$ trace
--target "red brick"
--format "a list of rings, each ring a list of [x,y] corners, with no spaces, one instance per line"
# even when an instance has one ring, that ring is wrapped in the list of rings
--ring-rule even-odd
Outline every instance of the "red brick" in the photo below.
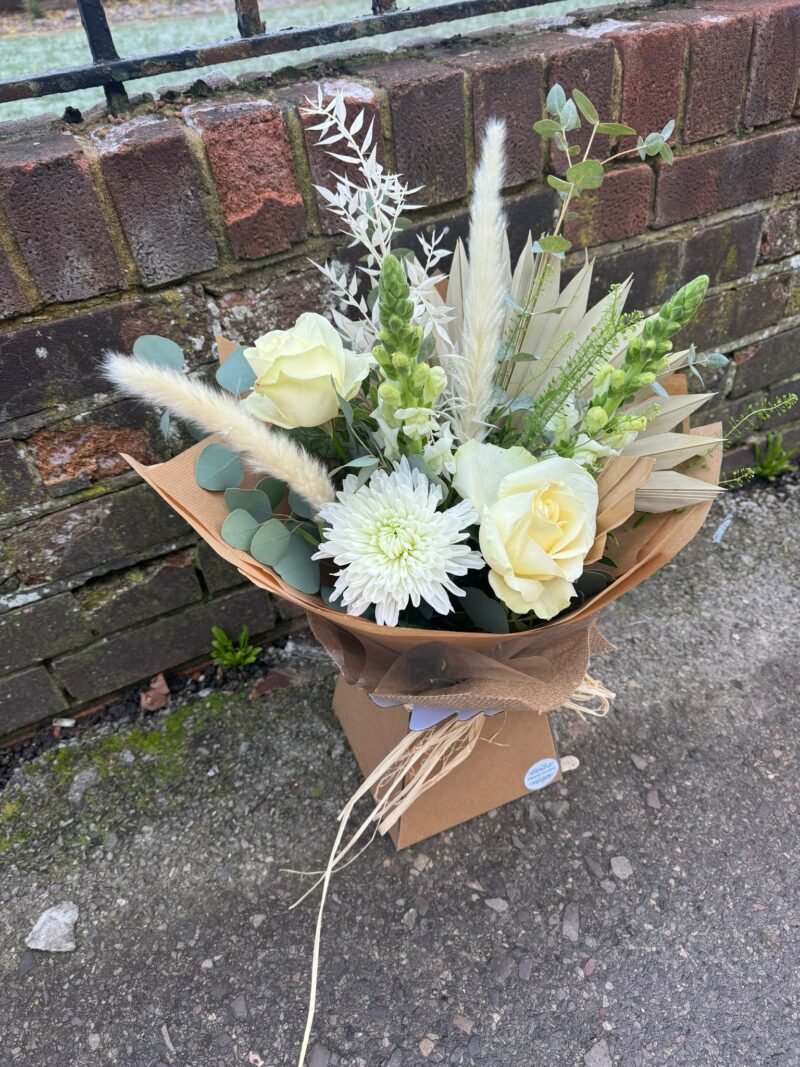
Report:
[[[0,319],[8,318],[31,311],[31,305],[23,294],[21,289],[5,253],[0,248]]]
[[[568,222],[565,227],[565,236],[577,246],[584,247],[622,240],[640,234],[646,229],[654,181],[653,171],[648,165],[641,164],[608,172],[600,189],[582,195],[569,205],[580,217]]]
[[[96,698],[207,654],[211,644],[211,626],[216,625],[235,637],[245,624],[256,637],[269,631],[274,626],[274,608],[270,594],[249,584],[208,603],[193,605],[184,610],[140,627],[110,636],[83,650],[58,658],[52,665],[54,673],[75,700],[86,701]]]
[[[800,250],[800,205],[790,205],[782,209],[776,210],[769,216],[762,239],[761,258],[766,261],[777,261],[794,254]]]
[[[216,186],[221,210],[234,253],[240,259],[257,259],[286,249],[305,238],[306,230],[303,202],[297,186],[290,146],[280,109],[276,105],[261,101],[194,105],[183,110],[186,121],[201,133]]]
[[[533,130],[533,124],[542,117],[545,68],[544,56],[534,46],[522,47],[506,46],[502,48],[480,45],[449,60],[448,64],[464,70],[470,79],[473,111],[473,135],[477,155],[487,120],[491,118],[504,119],[507,131],[506,148],[507,153],[506,186],[511,187],[540,178],[542,171],[542,140]]]
[[[718,136],[736,130],[746,81],[753,24],[752,15],[744,12],[726,15],[687,11],[665,12],[654,17],[681,22],[685,28],[689,44],[689,61],[683,121],[680,136],[682,142],[688,144]]]
[[[100,157],[102,172],[144,285],[153,286],[210,269],[217,264],[217,251],[203,207],[203,190],[200,176],[181,128],[172,122],[146,117],[96,131],[93,135]]]
[[[736,359],[736,372],[732,395],[738,397],[766,387],[800,373],[800,327],[775,334],[761,342],[737,354]]]
[[[678,157],[671,168],[659,165],[654,226],[664,226],[758,199],[769,197],[800,188],[800,128],[794,127],[751,138],[747,140]]]
[[[309,311],[325,314],[329,312],[330,304],[329,284],[317,268],[310,269],[279,275],[265,288],[233,290],[217,298],[216,303],[220,320],[220,330],[225,337],[242,343],[249,342],[269,330],[290,328],[302,313]]]
[[[660,131],[669,120],[678,120],[686,46],[686,32],[681,24],[662,22],[634,22],[617,26],[605,34],[615,45],[622,63],[621,121],[645,137],[649,132]],[[636,144],[634,138],[624,138],[619,144],[624,149]]]
[[[559,83],[568,94],[579,88],[594,103],[602,121],[615,121],[617,117],[614,99],[615,53],[612,43],[601,38],[587,37],[584,30],[570,33],[541,35],[539,42],[548,60],[547,86]],[[595,138],[592,155],[602,160],[609,154],[610,140],[604,136]],[[557,173],[565,173],[566,163],[562,153],[551,150],[551,168]],[[585,150],[589,133],[585,125],[570,142],[579,144]]]
[[[748,85],[744,111],[744,123],[749,126],[758,126],[788,118],[792,113],[796,100],[798,70],[800,66],[800,3],[796,0],[761,0],[756,5],[750,0],[707,0],[702,8],[713,11],[749,11],[754,15],[754,30],[750,59]]]
[[[748,274],[755,267],[763,223],[763,215],[756,213],[739,218],[731,219],[723,223],[693,230],[689,237],[682,239],[682,280],[687,282],[703,272],[710,276],[712,285],[735,280]]]
[[[301,83],[281,96],[297,106],[313,184],[334,191],[337,177],[344,175],[358,185],[363,187],[363,179],[357,166],[353,164],[345,164],[333,158],[329,152],[346,152],[346,146],[343,142],[325,147],[317,144],[322,132],[311,128],[320,122],[317,118],[303,113],[303,106],[309,98],[316,101],[320,86],[326,103],[337,93],[342,93],[346,108],[348,123],[352,123],[360,111],[365,111],[364,123],[357,137],[359,144],[373,123],[372,146],[376,147],[378,161],[384,163],[385,153],[380,108],[376,95],[370,88],[346,79],[334,79],[316,83]],[[335,233],[341,229],[341,222],[326,208],[324,198],[317,193],[321,227],[324,233]]]
[[[392,134],[397,170],[411,187],[424,186],[414,197],[417,202],[435,204],[463,198],[467,192],[464,75],[444,65],[408,60],[371,67],[362,72],[388,92],[392,122]]]
[[[87,161],[76,138],[66,133],[47,132],[32,139],[0,144],[0,205],[4,210],[23,257],[45,301],[75,301],[125,287],[125,278],[103,215]]]
[[[707,296],[687,332],[687,339],[702,350],[756,333],[778,323],[784,315],[787,297],[784,279],[777,277],[767,277],[751,284],[746,284]]]
[[[10,419],[110,390],[109,383],[102,377],[100,357],[105,350],[129,352],[136,338],[147,332],[170,337],[182,346],[193,363],[208,358],[211,329],[203,294],[188,286],[170,294],[149,297],[140,302],[127,301],[111,307],[0,334],[0,365],[3,369],[1,419]]]

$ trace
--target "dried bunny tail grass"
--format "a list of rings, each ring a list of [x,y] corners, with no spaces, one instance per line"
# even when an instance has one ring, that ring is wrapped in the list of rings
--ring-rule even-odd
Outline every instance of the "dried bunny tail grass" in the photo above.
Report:
[[[119,390],[128,395],[168,409],[178,417],[187,419],[210,432],[223,435],[234,450],[241,454],[252,470],[268,474],[282,481],[316,508],[334,499],[334,488],[323,465],[284,434],[273,430],[247,413],[237,399],[199,381],[188,378],[183,373],[163,368],[118,354],[110,353],[105,356],[104,373]]]
[[[475,172],[470,218],[469,245],[469,269],[463,297],[464,315],[462,344],[463,360],[453,366],[454,380],[453,391],[456,400],[455,429],[459,440],[483,439],[488,431],[488,419],[493,405],[494,381],[506,314],[506,279],[508,271],[506,240],[506,225],[501,194],[504,178],[506,155],[505,149],[506,131],[504,122],[494,119],[488,122],[483,141],[480,163]]]

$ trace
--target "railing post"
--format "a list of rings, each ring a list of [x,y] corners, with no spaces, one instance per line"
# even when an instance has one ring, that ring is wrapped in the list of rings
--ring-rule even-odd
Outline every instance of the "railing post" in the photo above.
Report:
[[[84,30],[86,34],[93,60],[102,61],[119,59],[101,0],[76,0]],[[109,108],[113,111],[124,110],[128,104],[127,92],[122,82],[109,82],[103,86]]]
[[[235,0],[235,5],[238,29],[241,37],[246,38],[260,34],[264,32],[265,27],[260,15],[258,0]]]

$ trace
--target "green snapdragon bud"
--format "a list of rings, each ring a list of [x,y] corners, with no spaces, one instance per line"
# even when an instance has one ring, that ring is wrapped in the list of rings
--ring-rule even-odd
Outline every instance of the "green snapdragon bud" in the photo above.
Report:
[[[400,391],[394,383],[388,382],[384,382],[379,385],[377,392],[379,399],[384,403],[394,407],[400,407],[402,399]]]
[[[609,416],[603,407],[597,406],[592,406],[587,410],[583,420],[583,428],[590,436],[596,434],[605,427],[609,420]]]

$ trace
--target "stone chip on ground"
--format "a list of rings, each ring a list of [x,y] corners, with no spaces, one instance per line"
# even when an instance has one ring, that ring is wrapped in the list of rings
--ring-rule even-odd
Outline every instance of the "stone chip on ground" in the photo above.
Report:
[[[25,940],[26,946],[30,949],[49,952],[73,952],[76,947],[74,930],[79,914],[78,906],[71,900],[53,906],[42,913],[39,917]]]

